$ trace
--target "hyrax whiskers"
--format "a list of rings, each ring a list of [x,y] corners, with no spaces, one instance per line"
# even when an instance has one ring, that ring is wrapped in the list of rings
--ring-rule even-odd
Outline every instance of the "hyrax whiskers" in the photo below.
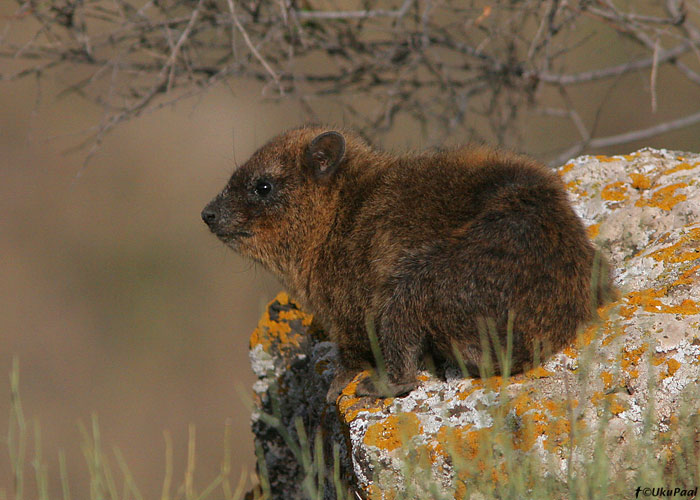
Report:
[[[352,132],[302,126],[274,138],[234,172],[224,190],[207,205],[201,216],[213,232],[232,249],[263,264],[279,277],[292,296],[324,326],[339,349],[339,369],[327,395],[331,402],[357,373],[375,363],[366,325],[372,322],[389,379],[381,394],[399,395],[415,388],[420,359],[427,354],[439,359],[459,356],[471,373],[478,373],[486,345],[496,372],[501,371],[493,342],[482,344],[485,323],[505,347],[509,316],[512,320],[512,374],[531,366],[540,348],[554,353],[573,340],[578,327],[594,316],[594,309],[615,294],[605,260],[597,256],[583,225],[570,206],[563,185],[555,174],[532,159],[484,147],[473,147],[400,155],[377,151]],[[358,385],[358,395],[380,395],[370,378]]]

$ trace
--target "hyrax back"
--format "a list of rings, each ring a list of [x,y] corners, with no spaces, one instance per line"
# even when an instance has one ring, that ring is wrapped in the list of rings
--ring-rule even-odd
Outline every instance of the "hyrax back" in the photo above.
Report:
[[[532,159],[482,147],[396,156],[374,150],[353,133],[329,131],[318,127],[303,127],[275,137],[234,172],[226,187],[201,213],[212,232],[237,251],[262,263],[278,275],[293,296],[316,316],[339,347],[340,367],[328,395],[332,401],[357,372],[374,364],[367,325],[376,335],[389,379],[382,392],[397,395],[413,388],[420,361],[426,353],[436,359],[459,357],[473,374],[488,355],[496,372],[503,370],[496,349],[505,349],[508,330],[512,332],[511,374],[531,366],[538,353],[558,351],[574,338],[577,328],[593,317],[594,309],[614,294],[606,262],[596,254],[583,225],[570,206],[559,177]],[[369,378],[358,389],[359,394],[379,395]]]

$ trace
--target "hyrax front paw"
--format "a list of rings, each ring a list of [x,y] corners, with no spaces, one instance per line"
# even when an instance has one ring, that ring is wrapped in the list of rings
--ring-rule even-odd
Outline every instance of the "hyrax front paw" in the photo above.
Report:
[[[374,376],[370,376],[365,378],[358,383],[356,391],[356,396],[361,397],[370,397],[379,398],[403,396],[415,389],[417,385],[416,381],[401,383],[396,383],[390,382],[385,379],[378,379]]]

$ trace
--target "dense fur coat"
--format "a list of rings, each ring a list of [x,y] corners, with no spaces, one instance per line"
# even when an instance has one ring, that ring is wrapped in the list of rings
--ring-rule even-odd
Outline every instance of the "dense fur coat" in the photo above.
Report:
[[[317,127],[303,127],[275,137],[234,172],[225,189],[202,211],[202,217],[216,235],[236,251],[258,261],[278,275],[294,298],[315,315],[339,347],[340,367],[327,396],[332,401],[357,372],[375,364],[367,328],[376,335],[388,376],[381,388],[368,379],[357,388],[360,395],[399,394],[412,390],[421,358],[427,353],[434,359],[458,357],[476,375],[487,351],[496,372],[503,370],[494,346],[505,349],[508,329],[512,332],[512,374],[531,366],[539,353],[558,351],[574,338],[578,327],[593,317],[595,309],[614,293],[605,261],[596,254],[582,223],[568,203],[564,187],[556,175],[534,160],[480,146],[397,156],[375,150],[350,131],[337,132]]]

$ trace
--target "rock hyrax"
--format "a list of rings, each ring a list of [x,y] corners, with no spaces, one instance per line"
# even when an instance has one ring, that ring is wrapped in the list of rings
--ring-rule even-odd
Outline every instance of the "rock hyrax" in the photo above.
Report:
[[[533,159],[484,147],[466,147],[447,150],[398,155],[375,150],[351,131],[332,131],[319,127],[301,127],[275,137],[233,173],[226,187],[204,209],[201,216],[213,233],[234,250],[263,264],[278,276],[294,298],[316,318],[338,345],[340,366],[327,395],[331,402],[357,373],[375,364],[367,325],[373,325],[388,379],[380,391],[368,377],[358,387],[358,395],[401,395],[416,386],[416,373],[424,354],[439,359],[460,357],[470,372],[475,374],[487,353],[497,374],[502,370],[494,345],[505,348],[508,329],[512,340],[511,374],[531,367],[539,352],[557,352],[574,338],[578,327],[595,316],[595,309],[614,294],[606,261],[598,256],[557,175]]]

